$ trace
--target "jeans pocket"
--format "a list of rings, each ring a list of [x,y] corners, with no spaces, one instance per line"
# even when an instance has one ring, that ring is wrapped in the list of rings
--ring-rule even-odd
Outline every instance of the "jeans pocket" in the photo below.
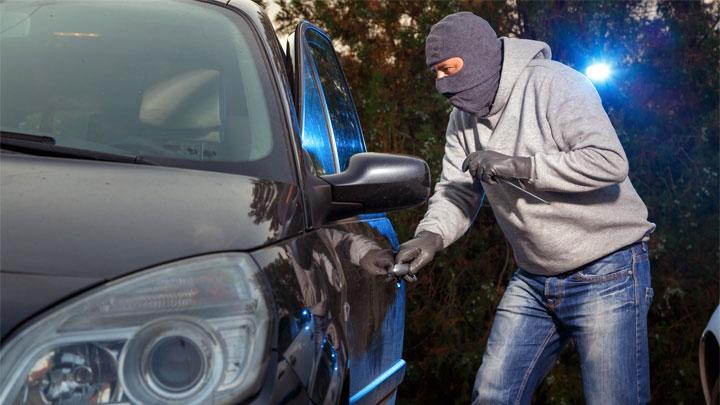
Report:
[[[572,277],[577,281],[591,282],[594,283],[608,281],[631,275],[633,267],[633,256],[631,251],[627,249],[607,256],[589,265],[585,266],[576,272]]]

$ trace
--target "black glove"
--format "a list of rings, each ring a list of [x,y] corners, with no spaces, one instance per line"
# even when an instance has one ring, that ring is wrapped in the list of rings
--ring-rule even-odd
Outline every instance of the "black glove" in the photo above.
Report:
[[[498,152],[487,150],[473,152],[467,156],[462,166],[462,171],[468,171],[474,177],[489,184],[497,184],[496,177],[508,179],[529,179],[531,175],[531,157],[514,157],[505,155]]]
[[[433,232],[427,231],[422,231],[416,235],[416,237],[400,245],[395,258],[395,264],[410,263],[409,272],[404,277],[405,281],[412,282],[417,280],[411,276],[416,274],[420,269],[432,260],[436,253],[443,248],[443,240],[441,236]]]
[[[391,271],[394,265],[394,259],[392,251],[388,249],[375,249],[366,253],[360,260],[360,266],[370,274],[387,276]]]

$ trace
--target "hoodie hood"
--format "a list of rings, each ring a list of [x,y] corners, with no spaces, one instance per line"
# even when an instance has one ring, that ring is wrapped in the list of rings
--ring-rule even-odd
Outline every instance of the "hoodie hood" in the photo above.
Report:
[[[502,61],[502,44],[495,32],[486,20],[469,12],[461,12],[446,16],[432,27],[426,41],[426,63],[432,69],[436,64],[453,57],[460,57],[464,63],[462,67],[457,73],[436,79],[436,90],[446,97],[453,106],[481,118],[487,116],[498,88]]]
[[[518,78],[529,63],[535,59],[541,59],[550,60],[552,56],[549,45],[541,41],[502,37],[501,40],[503,44],[503,59],[499,87],[489,115],[490,117],[502,111],[505,107],[514,86]]]

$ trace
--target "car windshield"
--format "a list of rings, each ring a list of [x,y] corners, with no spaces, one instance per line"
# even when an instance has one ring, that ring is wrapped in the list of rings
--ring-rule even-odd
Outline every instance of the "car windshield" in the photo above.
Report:
[[[287,158],[277,94],[269,74],[269,64],[248,21],[235,12],[216,5],[189,1],[116,0],[100,1],[9,1],[0,2],[0,57],[2,64],[0,83],[0,126],[3,131],[52,137],[58,146],[147,157],[158,164],[256,175],[267,172],[288,173]]]

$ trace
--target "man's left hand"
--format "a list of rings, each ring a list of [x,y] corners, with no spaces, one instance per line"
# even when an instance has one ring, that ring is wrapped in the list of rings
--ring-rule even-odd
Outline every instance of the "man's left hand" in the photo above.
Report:
[[[391,250],[387,249],[376,249],[368,252],[360,259],[360,266],[370,274],[387,276],[395,263],[395,258]]]
[[[505,155],[501,153],[489,150],[483,150],[474,152],[467,156],[462,165],[462,171],[468,171],[474,177],[489,184],[497,184],[497,178],[513,179],[512,178],[528,180],[531,175],[531,157],[516,157]]]

